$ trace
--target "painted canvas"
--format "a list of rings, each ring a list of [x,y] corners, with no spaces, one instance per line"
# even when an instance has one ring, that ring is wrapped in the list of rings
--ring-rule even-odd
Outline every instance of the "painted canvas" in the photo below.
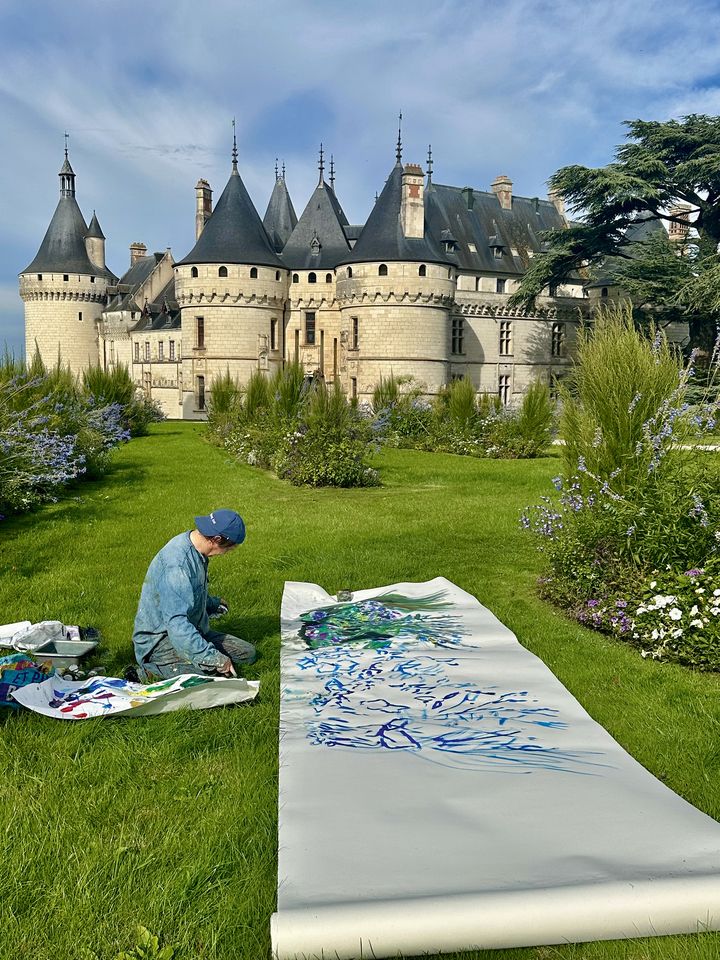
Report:
[[[278,909],[272,920],[273,949],[278,958],[333,956],[347,958],[534,945],[720,928],[720,825],[668,790],[622,750],[536,657],[476,599],[440,577],[428,583],[409,583],[362,591],[341,602],[314,584],[286,583],[282,619]]]
[[[120,678],[98,677],[83,681],[69,681],[56,675],[41,682],[22,687],[13,694],[15,700],[21,705],[37,712],[57,719],[80,720],[96,717],[119,715],[146,716],[169,712],[182,708],[201,709],[244,702],[256,698],[260,682],[236,678],[219,678],[194,675],[185,675],[149,684],[133,683]]]

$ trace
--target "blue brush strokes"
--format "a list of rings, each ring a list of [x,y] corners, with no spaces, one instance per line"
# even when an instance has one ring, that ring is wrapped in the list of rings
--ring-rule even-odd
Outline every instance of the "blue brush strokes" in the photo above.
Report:
[[[315,714],[306,727],[308,740],[318,746],[373,750],[402,750],[436,763],[472,769],[487,768],[520,773],[540,770],[588,774],[601,765],[598,752],[564,750],[543,744],[543,730],[567,730],[567,724],[560,719],[558,709],[543,706],[525,690],[499,692],[495,687],[452,680],[452,672],[460,666],[458,658],[419,653],[417,634],[405,642],[397,637],[390,645],[370,650],[363,644],[351,642],[304,651],[295,664],[322,682],[322,692],[312,695],[294,688],[289,699],[306,701]]]

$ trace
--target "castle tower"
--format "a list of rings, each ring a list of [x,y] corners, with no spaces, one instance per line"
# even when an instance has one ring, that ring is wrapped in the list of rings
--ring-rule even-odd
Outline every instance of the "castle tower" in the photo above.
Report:
[[[175,292],[181,314],[183,415],[184,419],[202,419],[206,414],[206,404],[214,379],[227,371],[243,385],[254,371],[260,369],[270,373],[282,364],[284,308],[287,291],[287,271],[278,256],[239,174],[237,163],[237,149],[234,142],[231,176],[191,252],[175,265]]]
[[[341,338],[341,319],[336,298],[336,265],[349,255],[350,249],[345,230],[348,220],[332,188],[324,179],[323,151],[321,145],[318,183],[282,252],[282,259],[290,271],[292,282],[290,286],[290,312],[286,338],[286,358],[300,361],[308,375],[320,374],[328,381],[338,379],[346,365],[346,345]]]
[[[397,160],[354,248],[338,267],[337,292],[348,349],[348,392],[369,400],[375,386],[392,372],[396,376],[411,376],[429,394],[434,394],[448,381],[451,343],[450,316],[455,294],[455,268],[451,259],[436,245],[427,228],[428,197],[421,168],[414,164],[402,165],[400,140],[398,143]]]
[[[117,280],[104,264],[104,237],[95,216],[89,230],[75,198],[75,174],[70,164],[66,147],[64,162],[60,171],[60,200],[35,258],[20,274],[20,295],[25,305],[25,350],[28,361],[32,358],[37,347],[45,364],[50,367],[57,363],[59,357],[76,375],[99,360],[97,324],[106,300],[107,285]]]

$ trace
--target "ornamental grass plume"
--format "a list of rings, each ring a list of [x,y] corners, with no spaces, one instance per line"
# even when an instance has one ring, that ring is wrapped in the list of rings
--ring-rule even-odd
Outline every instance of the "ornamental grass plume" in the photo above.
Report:
[[[619,493],[640,481],[657,467],[660,459],[670,448],[682,419],[684,398],[688,376],[680,357],[659,331],[652,342],[634,328],[631,304],[624,303],[607,307],[600,311],[593,329],[581,328],[578,336],[576,360],[572,373],[560,387],[561,405],[560,434],[564,441],[563,455],[566,477],[575,476],[581,463],[581,474],[603,479],[613,477],[613,488]]]

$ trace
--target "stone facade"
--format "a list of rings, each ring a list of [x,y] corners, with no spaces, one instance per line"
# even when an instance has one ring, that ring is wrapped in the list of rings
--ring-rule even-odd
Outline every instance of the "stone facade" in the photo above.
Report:
[[[91,364],[127,364],[138,387],[158,403],[169,418],[204,419],[214,379],[229,372],[243,386],[257,369],[269,376],[286,362],[299,361],[307,374],[338,382],[348,395],[369,401],[376,385],[391,374],[410,379],[430,397],[455,378],[470,377],[477,391],[499,395],[505,404],[516,403],[536,378],[552,385],[568,372],[578,327],[607,296],[608,288],[576,278],[538,299],[532,312],[507,306],[532,256],[542,251],[542,231],[567,223],[561,200],[516,197],[509,176],[496,177],[489,192],[435,186],[417,164],[402,165],[399,158],[366,224],[349,226],[331,185],[324,181],[321,157],[319,185],[298,222],[283,179],[278,176],[265,219],[261,221],[241,182],[234,153],[232,175],[213,212],[211,186],[203,179],[196,184],[196,247],[177,264],[169,251],[148,255],[144,243],[132,243],[130,269],[118,280],[105,268],[105,241],[95,217],[87,229],[74,199],[74,176],[67,160],[61,172],[62,200],[47,235],[60,232],[75,271],[25,271],[20,278],[20,294],[25,304],[27,356],[37,347],[48,364],[60,358],[78,373]],[[679,342],[688,335],[686,326],[668,332]],[[47,237],[31,268],[47,257]],[[83,235],[73,247],[66,238],[73,229]]]

